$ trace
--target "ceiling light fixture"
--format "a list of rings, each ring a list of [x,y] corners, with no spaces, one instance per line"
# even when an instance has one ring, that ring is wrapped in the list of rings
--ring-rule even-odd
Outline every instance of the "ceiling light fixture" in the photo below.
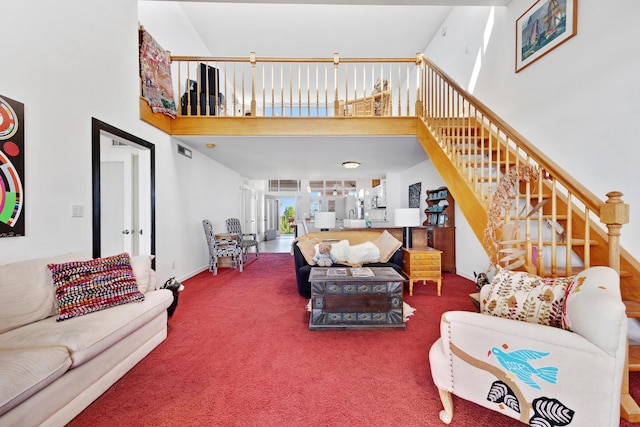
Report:
[[[215,146],[215,144],[211,143],[209,143],[205,145],[209,148],[214,148]]]
[[[354,169],[360,166],[360,163],[355,161],[347,161],[342,163],[342,167],[348,169]]]

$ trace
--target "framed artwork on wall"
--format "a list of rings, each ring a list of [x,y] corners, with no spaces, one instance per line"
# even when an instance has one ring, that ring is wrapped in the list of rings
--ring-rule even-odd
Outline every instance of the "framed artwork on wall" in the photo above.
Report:
[[[409,186],[409,193],[408,198],[409,208],[420,208],[421,183],[416,183]]]
[[[522,15],[516,21],[516,59],[515,72],[517,73],[577,34],[577,0],[538,0]]]
[[[25,235],[24,206],[24,104],[0,95],[0,237],[16,237]]]

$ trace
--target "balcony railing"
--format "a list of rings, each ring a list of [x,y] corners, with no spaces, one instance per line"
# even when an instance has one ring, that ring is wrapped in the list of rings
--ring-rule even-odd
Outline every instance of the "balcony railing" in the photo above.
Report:
[[[341,58],[337,53],[331,58],[280,58],[260,57],[252,52],[249,57],[210,58],[206,57],[171,56],[173,77],[177,95],[178,114],[188,116],[229,116],[294,117],[385,116],[412,116],[416,114],[415,103],[422,79],[419,72],[422,57],[406,58],[383,58],[371,59]]]

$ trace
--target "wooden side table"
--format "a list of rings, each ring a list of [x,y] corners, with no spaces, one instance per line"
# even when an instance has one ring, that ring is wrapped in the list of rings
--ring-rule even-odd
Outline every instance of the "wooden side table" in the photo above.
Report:
[[[442,251],[425,246],[424,247],[402,248],[403,252],[403,271],[409,278],[409,292],[411,297],[413,294],[413,281],[425,281],[430,280],[437,283],[437,296],[441,295],[442,274],[441,273],[441,257]]]

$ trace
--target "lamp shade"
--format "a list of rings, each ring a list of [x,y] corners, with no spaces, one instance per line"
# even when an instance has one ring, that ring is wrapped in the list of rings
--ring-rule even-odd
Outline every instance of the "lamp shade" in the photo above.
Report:
[[[336,224],[336,212],[316,212],[315,217],[315,227],[321,229],[328,229],[335,228]]]
[[[411,227],[420,225],[420,208],[399,208],[394,210],[394,222],[395,226],[402,227]]]

